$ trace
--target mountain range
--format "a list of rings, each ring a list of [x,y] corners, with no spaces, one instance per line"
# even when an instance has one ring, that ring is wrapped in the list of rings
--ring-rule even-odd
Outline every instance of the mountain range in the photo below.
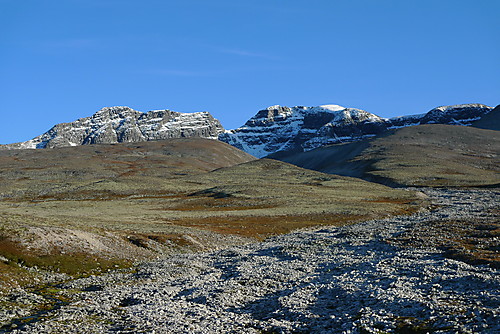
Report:
[[[144,113],[127,107],[107,107],[100,110],[92,116],[79,119],[73,122],[57,124],[44,134],[25,142],[0,146],[0,149],[25,149],[48,148],[94,144],[153,141],[174,138],[197,137],[221,140],[259,158],[280,152],[304,152],[327,145],[358,141],[377,136],[392,129],[424,124],[445,124],[469,126],[478,123],[480,127],[487,127],[495,121],[486,121],[481,119],[496,119],[498,112],[490,113],[494,108],[481,104],[464,104],[458,105],[437,107],[426,113],[392,118],[384,118],[360,109],[343,107],[338,105],[324,105],[313,107],[298,106],[290,107],[275,105],[259,111],[241,127],[233,130],[225,130],[219,121],[208,112],[182,113],[166,110],[155,110]]]
[[[301,152],[332,144],[358,141],[379,135],[388,130],[423,124],[439,124],[470,125],[489,113],[493,108],[480,104],[464,104],[451,106],[437,107],[424,114],[404,116],[387,119],[359,109],[342,107],[337,105],[325,105],[317,107],[289,107],[273,106],[260,111],[243,126],[235,130],[225,131],[218,138],[257,157],[262,157],[279,152]]]

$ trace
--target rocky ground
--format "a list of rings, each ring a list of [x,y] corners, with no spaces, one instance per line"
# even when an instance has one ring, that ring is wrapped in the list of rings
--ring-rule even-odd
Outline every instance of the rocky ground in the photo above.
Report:
[[[496,190],[462,190],[424,189],[425,193],[432,199],[433,205],[426,210],[413,215],[368,221],[351,226],[309,229],[267,239],[263,242],[234,247],[212,253],[180,254],[161,260],[146,263],[127,271],[123,270],[42,287],[35,291],[19,290],[4,298],[1,305],[17,305],[0,310],[1,332],[26,333],[142,333],[428,333],[500,333],[500,279],[498,267],[498,201],[500,192]],[[32,307],[43,304],[44,308]]]

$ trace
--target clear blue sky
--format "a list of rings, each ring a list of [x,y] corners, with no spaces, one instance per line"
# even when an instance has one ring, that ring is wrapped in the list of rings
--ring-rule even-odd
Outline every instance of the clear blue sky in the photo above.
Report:
[[[228,129],[240,126],[260,109],[276,104],[291,106],[333,104],[360,108],[384,117],[425,112],[436,106],[477,102],[494,106],[500,103],[500,1],[496,0],[417,0],[335,1],[331,0],[77,0],[0,0],[0,144],[28,140],[48,130],[52,125],[90,116],[102,107],[124,105],[138,110],[169,109],[182,112],[209,111]]]

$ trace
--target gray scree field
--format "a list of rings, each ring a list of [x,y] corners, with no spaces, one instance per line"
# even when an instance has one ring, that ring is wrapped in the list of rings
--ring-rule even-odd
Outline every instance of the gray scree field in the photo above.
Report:
[[[36,314],[25,324],[14,314],[5,313],[1,315],[4,325],[2,331],[19,333],[330,333],[500,333],[500,279],[497,262],[484,264],[456,259],[442,245],[444,240],[456,238],[447,229],[432,224],[440,222],[467,221],[481,244],[480,231],[493,230],[498,222],[498,190],[461,190],[425,189],[433,204],[427,209],[412,215],[369,221],[349,226],[301,230],[254,243],[210,253],[178,254],[166,259],[143,264],[131,271],[116,272],[71,281],[51,287],[69,298],[64,302],[52,304],[52,309]],[[9,297],[38,302],[41,297],[36,294],[21,291]]]

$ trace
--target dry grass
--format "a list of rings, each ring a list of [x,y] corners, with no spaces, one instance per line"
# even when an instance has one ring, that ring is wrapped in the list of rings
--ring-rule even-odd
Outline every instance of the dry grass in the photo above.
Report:
[[[427,222],[424,224],[420,224],[410,231],[404,233],[397,238],[389,240],[390,243],[396,244],[405,247],[427,247],[431,246],[441,249],[445,252],[445,256],[471,264],[487,264],[495,268],[500,268],[500,249],[498,241],[500,237],[500,222],[496,219],[478,219],[474,219],[457,221],[453,220],[443,220]]]
[[[111,259],[83,252],[74,252],[68,253],[61,249],[51,249],[50,253],[41,255],[36,252],[31,251],[19,244],[5,238],[0,239],[0,253],[9,260],[6,264],[16,267],[20,266],[27,267],[36,267],[48,270],[64,273],[71,275],[81,275],[101,272],[111,268],[129,266],[131,261],[119,259]]]
[[[365,219],[370,218],[368,215],[364,216],[351,215],[317,214],[310,214],[295,216],[287,215],[279,216],[237,217],[212,217],[194,220],[192,219],[180,219],[173,222],[178,225],[191,227],[200,229],[204,229],[223,234],[233,234],[262,240],[269,236],[287,233],[297,229],[315,226],[325,225],[332,226],[340,226],[353,223]]]
[[[304,167],[328,173],[359,177],[384,184],[410,186],[451,187],[474,186],[498,186],[500,182],[500,132],[460,126],[440,125],[424,125],[400,129],[381,137],[365,141],[324,147],[307,152],[286,156],[282,154],[278,159]]]
[[[13,289],[23,286],[27,286],[31,284],[36,281],[36,275],[21,267],[2,262],[0,262],[0,294],[7,293]]]
[[[74,274],[97,271],[178,251],[204,249],[255,240],[309,226],[348,224],[362,219],[410,212],[419,207],[421,200],[412,192],[398,190],[356,179],[324,174],[273,160],[256,160],[227,145],[212,141],[185,140],[172,142],[117,145],[105,145],[33,151],[0,152],[0,176],[9,181],[0,183],[0,229],[6,240],[0,248],[0,254],[8,259],[8,265],[38,266],[49,269]]]

